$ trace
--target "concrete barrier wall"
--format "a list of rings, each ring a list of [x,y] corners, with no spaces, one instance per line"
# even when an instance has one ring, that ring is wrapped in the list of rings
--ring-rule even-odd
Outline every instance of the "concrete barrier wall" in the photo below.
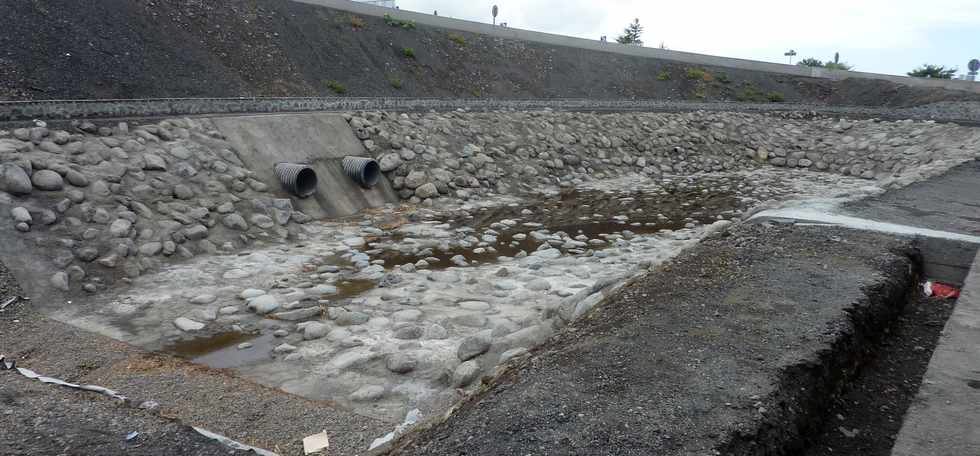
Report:
[[[342,159],[346,156],[372,156],[354,135],[344,118],[337,114],[321,113],[283,115],[231,116],[210,119],[217,129],[235,146],[239,157],[260,181],[271,183],[279,181],[273,170],[276,163],[287,162],[307,164],[315,171],[318,177],[317,192],[307,198],[297,198],[277,189],[278,196],[291,198],[294,205],[308,215],[318,218],[333,218],[347,216],[368,208],[400,201],[385,176],[381,176],[379,183],[372,189],[361,188],[345,175],[342,168]]]
[[[835,70],[724,57],[678,51],[623,45],[613,42],[604,43],[600,41],[492,25],[488,24],[387,8],[344,0],[291,0],[299,2],[342,10],[364,15],[381,17],[387,14],[402,20],[410,20],[419,24],[510,39],[535,42],[557,46],[562,46],[687,63],[694,65],[715,66],[836,80],[851,78],[878,79],[911,86],[940,88],[980,93],[980,83],[970,81],[929,79],[852,71]]]

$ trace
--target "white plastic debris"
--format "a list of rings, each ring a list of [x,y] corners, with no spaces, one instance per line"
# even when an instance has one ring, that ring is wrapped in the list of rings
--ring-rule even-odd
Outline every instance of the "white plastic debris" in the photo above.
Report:
[[[16,367],[15,360],[7,360],[4,356],[0,356],[0,370],[15,370],[26,378],[33,379],[46,383],[58,385],[67,387],[77,389],[95,392],[117,399],[125,401],[127,398],[117,392],[100,386],[92,385],[83,385],[71,383],[55,378],[41,375],[29,369]]]
[[[372,450],[391,441],[396,437],[405,433],[409,428],[417,423],[421,417],[421,413],[419,409],[413,409],[407,413],[404,422],[396,427],[394,431],[374,440],[369,447],[369,450]]]
[[[195,431],[204,436],[213,439],[226,446],[235,449],[246,451],[251,451],[261,456],[279,456],[278,454],[270,451],[255,447],[250,446],[233,440],[226,437],[206,430],[198,427],[192,427]]]
[[[320,452],[329,448],[329,439],[325,429],[323,432],[305,437],[303,440],[304,452],[307,455]]]

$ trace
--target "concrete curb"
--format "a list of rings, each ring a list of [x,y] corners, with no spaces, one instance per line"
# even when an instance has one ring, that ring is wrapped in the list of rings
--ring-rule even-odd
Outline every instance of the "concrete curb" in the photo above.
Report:
[[[915,401],[908,411],[892,452],[892,456],[974,456],[980,453],[980,389],[980,253],[974,260],[953,314],[946,324],[937,347],[932,357]]]

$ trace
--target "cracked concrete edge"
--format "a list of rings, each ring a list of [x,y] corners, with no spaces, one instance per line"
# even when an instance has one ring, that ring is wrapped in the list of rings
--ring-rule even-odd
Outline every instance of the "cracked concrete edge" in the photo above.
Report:
[[[973,260],[971,270],[962,289],[953,314],[947,322],[914,402],[907,413],[901,430],[892,451],[892,456],[976,456],[980,447],[980,353],[980,253]]]

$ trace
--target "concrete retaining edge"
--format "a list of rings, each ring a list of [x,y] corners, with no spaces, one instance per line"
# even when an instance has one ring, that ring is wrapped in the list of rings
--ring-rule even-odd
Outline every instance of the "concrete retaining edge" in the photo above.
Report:
[[[940,88],[980,93],[980,83],[970,81],[930,79],[854,71],[845,71],[724,57],[655,48],[621,45],[614,42],[604,43],[600,41],[506,27],[495,26],[488,24],[408,11],[398,10],[344,0],[292,0],[298,2],[371,16],[382,17],[387,14],[402,20],[410,20],[424,25],[492,36],[501,38],[528,41],[551,45],[568,47],[680,62],[696,65],[716,66],[834,80],[841,80],[851,78],[876,79],[911,86]]]

